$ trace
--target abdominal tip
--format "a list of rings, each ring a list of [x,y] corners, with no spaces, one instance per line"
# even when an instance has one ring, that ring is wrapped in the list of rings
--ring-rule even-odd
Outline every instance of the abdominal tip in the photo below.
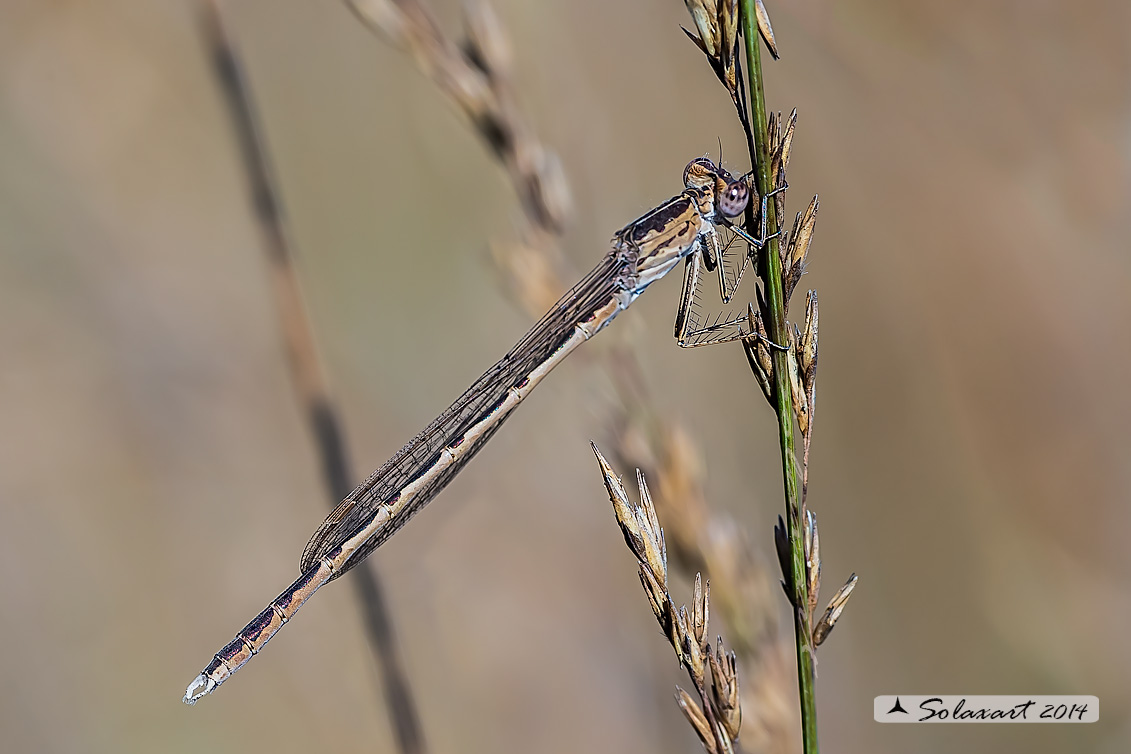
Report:
[[[189,685],[183,698],[183,702],[189,705],[193,705],[201,698],[211,692],[215,685],[212,680],[208,678],[202,673],[195,678]]]

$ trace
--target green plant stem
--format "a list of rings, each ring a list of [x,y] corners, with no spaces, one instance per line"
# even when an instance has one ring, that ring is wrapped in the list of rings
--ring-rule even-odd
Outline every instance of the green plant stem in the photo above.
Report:
[[[790,563],[793,588],[794,616],[803,745],[804,754],[818,754],[818,746],[813,657],[808,616],[808,593],[803,544],[794,435],[794,413],[788,369],[788,354],[772,347],[774,407],[777,414],[785,493],[787,530],[791,551]],[[767,134],[767,118],[760,55],[760,43],[754,0],[740,0],[741,24],[747,63],[749,97],[755,150],[751,155],[759,195],[764,196],[772,189]],[[775,237],[767,245],[761,256],[759,273],[763,283],[766,306],[767,332],[774,343],[787,345],[789,341],[781,277],[779,239]],[[774,235],[779,227],[772,200],[766,207],[766,227],[768,235]]]

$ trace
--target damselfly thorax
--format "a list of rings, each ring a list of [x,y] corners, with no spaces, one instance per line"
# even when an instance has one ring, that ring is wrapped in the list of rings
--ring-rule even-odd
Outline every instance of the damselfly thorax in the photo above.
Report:
[[[740,269],[729,271],[724,259],[728,246],[720,246],[720,230],[727,229],[757,251],[763,243],[730,223],[746,210],[751,190],[746,176],[736,179],[704,157],[690,162],[684,172],[685,190],[615,233],[610,251],[506,355],[479,378],[453,404],[360,485],[316,528],[300,559],[300,577],[222,648],[186,691],[184,701],[190,705],[219,686],[265,645],[319,587],[351,570],[430,502],[486,443],[538,383],[574,349],[600,331],[652,284],[686,259],[684,282],[675,328],[677,341],[685,347],[726,342],[744,336],[741,317],[704,324],[696,316],[697,292],[703,268],[717,271],[724,304],[732,298],[751,255],[744,252]]]

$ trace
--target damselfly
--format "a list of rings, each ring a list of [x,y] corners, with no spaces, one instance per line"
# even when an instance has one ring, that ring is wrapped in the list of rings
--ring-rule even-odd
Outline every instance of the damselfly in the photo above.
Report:
[[[746,253],[738,270],[729,272],[718,230],[726,227],[757,251],[764,244],[730,222],[747,209],[750,188],[747,175],[736,179],[705,157],[689,162],[684,174],[685,190],[616,233],[610,251],[498,362],[485,373],[443,413],[352,492],[314,532],[300,559],[301,576],[224,646],[188,688],[183,701],[191,704],[214,690],[258,652],[319,587],[354,568],[436,496],[494,434],[510,414],[557,364],[626,309],[647,287],[670,272],[682,258],[686,260],[684,284],[674,330],[678,343],[685,347],[719,343],[743,337],[742,318],[719,319],[706,326],[695,315],[702,268],[718,271],[723,302],[730,301],[750,258]],[[762,197],[762,217],[767,203]]]

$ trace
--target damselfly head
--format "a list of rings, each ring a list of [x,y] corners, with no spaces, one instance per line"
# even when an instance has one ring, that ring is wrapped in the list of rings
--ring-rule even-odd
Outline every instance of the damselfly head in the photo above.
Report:
[[[704,191],[713,196],[718,212],[729,218],[736,217],[744,212],[749,201],[749,187],[743,178],[736,179],[725,170],[717,166],[708,158],[702,157],[691,161],[685,169],[684,180],[686,187]]]

